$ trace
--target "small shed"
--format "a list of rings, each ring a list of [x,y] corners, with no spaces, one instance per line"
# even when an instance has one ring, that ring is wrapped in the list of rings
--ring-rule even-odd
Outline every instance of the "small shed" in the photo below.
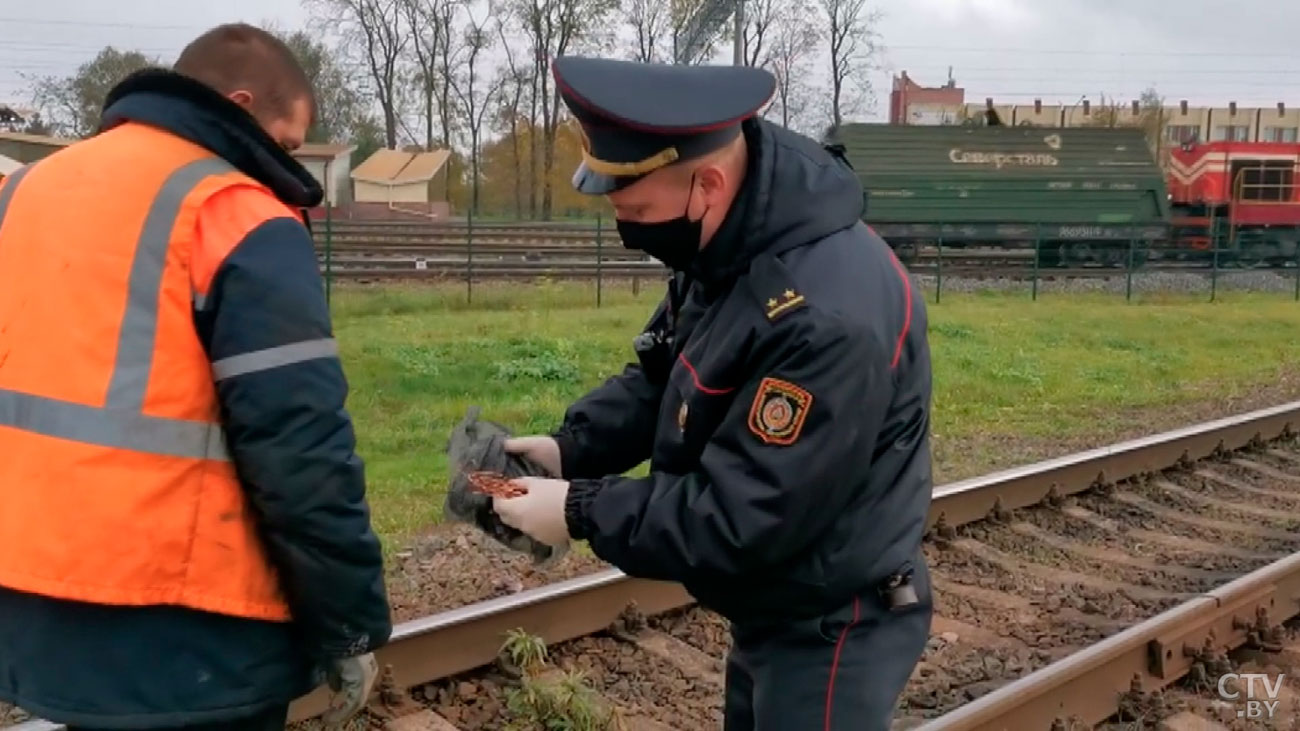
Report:
[[[447,163],[450,157],[449,150],[437,150],[426,152],[412,152],[387,149],[380,149],[351,172],[356,203],[386,204],[393,209],[404,207],[416,209],[421,213],[448,215],[449,207],[445,199],[447,184]]]
[[[59,138],[15,132],[0,132],[0,154],[24,164],[35,162],[77,141],[73,139]]]
[[[351,167],[351,157],[356,145],[328,143],[324,144],[306,143],[293,152],[293,156],[301,163],[322,186],[325,193],[324,204],[334,207],[344,206],[351,201],[349,175]]]

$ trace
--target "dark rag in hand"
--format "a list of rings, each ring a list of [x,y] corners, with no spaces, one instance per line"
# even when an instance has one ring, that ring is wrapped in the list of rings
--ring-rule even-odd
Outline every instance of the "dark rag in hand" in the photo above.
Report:
[[[555,547],[544,544],[503,523],[492,507],[492,497],[472,490],[467,475],[477,471],[497,472],[509,478],[528,476],[556,477],[538,463],[515,454],[505,453],[504,444],[511,434],[504,426],[479,418],[480,406],[470,406],[465,417],[452,431],[446,447],[449,462],[450,482],[444,507],[444,515],[456,520],[473,524],[495,540],[512,549],[529,554],[537,564],[556,559],[567,551],[567,546]]]

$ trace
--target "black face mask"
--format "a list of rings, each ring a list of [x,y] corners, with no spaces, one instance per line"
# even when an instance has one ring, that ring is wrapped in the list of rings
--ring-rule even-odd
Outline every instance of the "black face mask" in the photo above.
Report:
[[[694,187],[693,175],[687,199],[686,209],[681,216],[663,221],[649,222],[637,222],[616,220],[617,229],[624,246],[629,249],[641,250],[676,271],[686,271],[700,251],[703,214],[699,220],[690,220],[688,211]]]

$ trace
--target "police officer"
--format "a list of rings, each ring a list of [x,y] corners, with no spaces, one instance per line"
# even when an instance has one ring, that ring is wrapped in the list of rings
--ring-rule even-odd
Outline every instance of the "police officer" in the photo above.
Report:
[[[658,259],[674,270],[667,294],[636,344],[638,360],[571,406],[555,434],[512,439],[507,449],[539,460],[563,479],[522,478],[528,495],[494,502],[504,522],[553,545],[585,538],[598,556],[633,576],[681,582],[699,602],[732,620],[733,645],[726,668],[726,731],[863,731],[888,728],[895,704],[926,643],[933,608],[920,546],[932,488],[928,435],[931,377],[924,304],[886,243],[861,222],[862,188],[846,161],[816,143],[754,116],[775,89],[772,75],[757,68],[655,65],[564,56],[552,64],[556,85],[585,134],[583,159],[572,180],[579,191],[609,198],[623,243]],[[649,457],[648,477],[621,476]]]
[[[360,710],[376,679],[375,651],[392,633],[380,544],[370,525],[363,468],[344,403],[347,391],[312,241],[298,211],[320,204],[321,187],[288,152],[301,145],[313,117],[312,86],[287,46],[262,29],[238,24],[216,27],[185,47],[172,70],[148,69],[126,79],[108,94],[101,131],[9,176],[0,187],[0,534],[0,699],[75,729],[174,729],[248,731],[283,729],[290,701],[324,679],[331,685],[334,721]]]

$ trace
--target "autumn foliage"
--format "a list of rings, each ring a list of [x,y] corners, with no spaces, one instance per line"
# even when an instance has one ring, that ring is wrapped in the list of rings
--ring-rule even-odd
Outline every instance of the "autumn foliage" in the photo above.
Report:
[[[514,134],[507,133],[485,143],[482,152],[480,190],[480,214],[485,215],[533,219],[541,211],[543,160],[541,124],[531,129],[526,119],[519,119]],[[612,209],[603,197],[583,195],[572,188],[572,175],[581,160],[581,139],[574,122],[569,120],[561,123],[556,130],[554,166],[550,178],[553,200],[553,218],[592,218],[601,214],[607,221],[612,215]],[[465,211],[467,198],[457,199],[457,191],[454,186],[452,204],[455,210]],[[467,179],[461,193],[467,196],[469,188]]]

